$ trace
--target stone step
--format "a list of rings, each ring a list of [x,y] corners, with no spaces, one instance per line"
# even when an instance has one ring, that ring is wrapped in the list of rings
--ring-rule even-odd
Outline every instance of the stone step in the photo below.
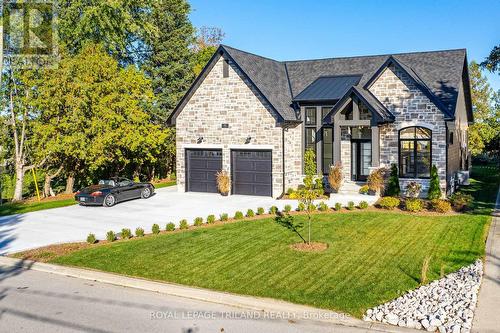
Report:
[[[341,187],[339,191],[339,193],[344,194],[358,194],[361,187],[367,184],[363,182],[344,182]]]

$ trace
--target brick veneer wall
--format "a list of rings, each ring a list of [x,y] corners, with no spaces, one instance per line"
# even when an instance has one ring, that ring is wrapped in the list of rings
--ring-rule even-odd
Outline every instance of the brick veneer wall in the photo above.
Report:
[[[179,191],[185,191],[185,148],[223,148],[223,169],[231,172],[230,157],[230,149],[243,146],[249,149],[271,147],[273,152],[272,171],[273,197],[279,196],[283,192],[282,171],[282,129],[277,123],[274,111],[252,86],[234,64],[229,64],[229,77],[223,79],[223,58],[221,57],[201,84],[176,119],[177,182]],[[288,129],[285,133],[286,177],[286,187],[298,187],[301,171],[301,126]],[[247,146],[245,142],[247,137],[251,137],[251,142]],[[203,143],[197,144],[198,137],[203,137]],[[229,128],[222,128],[223,123],[229,124]]]
[[[398,164],[398,129],[410,126],[420,126],[429,127],[432,131],[432,164],[437,166],[443,193],[445,192],[446,186],[446,127],[443,113],[436,107],[414,83],[411,78],[394,66],[389,66],[369,89],[395,116],[397,120],[393,123],[380,126],[380,162],[381,166],[389,166],[393,163]],[[421,183],[423,188],[422,195],[425,196],[429,185],[429,181],[424,179],[415,179]],[[404,191],[407,182],[414,179],[400,179],[401,190]]]

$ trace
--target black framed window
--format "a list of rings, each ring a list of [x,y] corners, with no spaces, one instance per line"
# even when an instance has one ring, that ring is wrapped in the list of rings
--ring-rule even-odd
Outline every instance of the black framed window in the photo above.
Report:
[[[328,174],[330,170],[330,167],[333,163],[333,127],[322,127],[322,162],[323,174]]]
[[[309,107],[305,109],[305,125],[312,125],[316,126],[316,108],[312,107]]]
[[[426,128],[420,127],[407,127],[399,131],[399,165],[400,177],[405,178],[430,178],[431,163],[432,131]]]
[[[322,107],[321,110],[322,120],[324,120],[324,119],[332,109],[332,107]]]
[[[316,129],[315,127],[305,128],[305,150],[312,149],[316,154]]]

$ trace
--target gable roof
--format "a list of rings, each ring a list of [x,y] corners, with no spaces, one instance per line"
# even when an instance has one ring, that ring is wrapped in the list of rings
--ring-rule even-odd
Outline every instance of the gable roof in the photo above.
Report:
[[[353,86],[358,84],[361,78],[361,75],[343,75],[339,76],[326,76],[318,78],[292,99],[297,102],[303,101],[327,101],[338,100],[343,97],[346,92]]]
[[[394,63],[410,76],[423,91],[448,118],[453,118],[462,78],[466,79],[466,85],[469,86],[468,77],[464,73],[467,69],[465,49],[368,56],[292,61],[277,61],[233,48],[222,44],[188,91],[169,118],[170,123],[174,122],[176,116],[182,109],[207,74],[221,56],[231,59],[247,79],[269,104],[279,117],[278,121],[298,121],[299,115],[293,102],[304,101],[306,96],[313,98],[334,97],[339,94],[327,92],[321,88],[338,85],[343,87],[347,91],[350,87],[345,88],[352,82],[320,79],[324,77],[359,77],[359,81],[350,86],[363,87],[390,63]],[[380,103],[375,97],[369,94],[368,99],[373,99],[373,105]],[[361,88],[359,94],[365,94]]]
[[[328,123],[333,123],[333,116],[338,112],[340,112],[345,103],[355,95],[368,107],[373,116],[373,124],[390,122],[394,121],[394,116],[373,94],[367,90],[361,88],[357,86],[352,86],[342,97],[334,106],[330,112],[326,115],[324,121]]]

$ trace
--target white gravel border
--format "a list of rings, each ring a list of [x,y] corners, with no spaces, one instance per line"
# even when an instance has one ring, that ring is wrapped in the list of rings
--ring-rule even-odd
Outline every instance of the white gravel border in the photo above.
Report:
[[[363,318],[366,321],[382,322],[409,328],[424,329],[431,332],[438,330],[442,333],[446,332],[455,333],[467,333],[471,331],[473,317],[477,302],[477,297],[483,273],[483,263],[479,258],[476,262],[429,284],[418,288],[392,301],[367,310]]]

